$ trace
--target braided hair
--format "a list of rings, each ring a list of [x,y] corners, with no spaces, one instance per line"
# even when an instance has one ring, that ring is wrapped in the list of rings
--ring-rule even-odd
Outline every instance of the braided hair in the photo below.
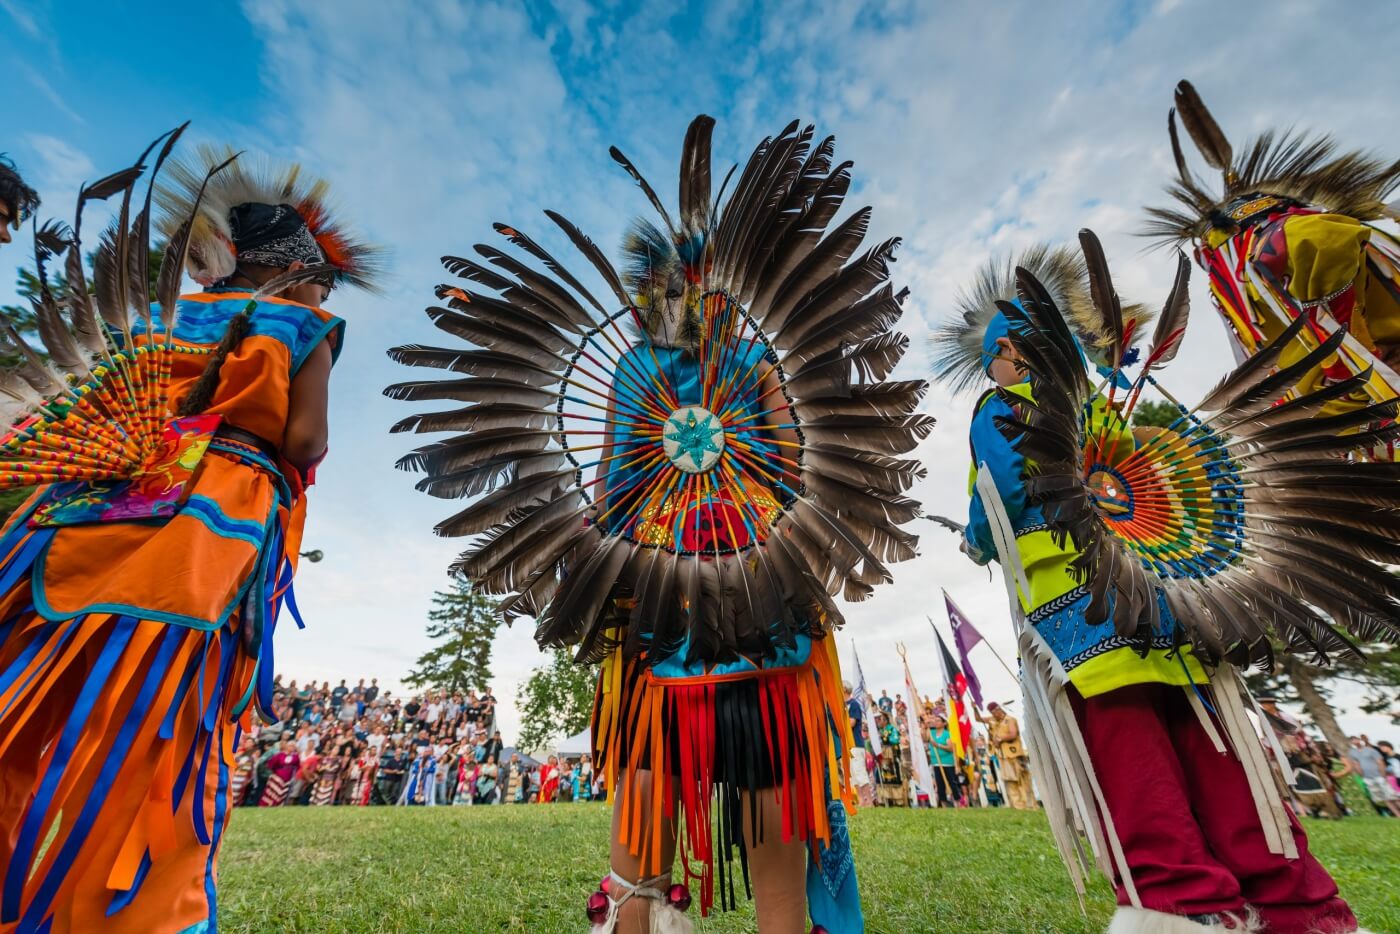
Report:
[[[242,311],[231,319],[219,343],[193,387],[178,407],[177,415],[183,417],[201,413],[211,406],[220,381],[222,366],[229,356],[236,351],[251,329],[251,319],[257,303],[251,299]]]
[[[247,202],[230,209],[227,217],[235,258],[232,272],[220,281],[225,283],[236,276],[251,280],[250,271],[267,270],[274,276],[293,263],[316,265],[325,263],[325,255],[304,218],[293,205]],[[211,405],[220,380],[221,367],[230,354],[234,353],[250,329],[252,316],[258,302],[252,299],[240,313],[232,318],[219,344],[196,383],[180,406],[177,414],[183,417],[200,413]]]

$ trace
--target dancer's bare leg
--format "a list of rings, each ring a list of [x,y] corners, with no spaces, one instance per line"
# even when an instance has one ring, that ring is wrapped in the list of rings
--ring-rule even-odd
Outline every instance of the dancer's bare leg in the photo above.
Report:
[[[631,854],[626,843],[620,841],[624,808],[623,797],[628,791],[619,782],[618,794],[614,802],[610,861],[612,871],[630,883],[645,882],[640,859]],[[652,791],[651,771],[639,771],[636,785],[640,800],[637,804],[641,809],[641,823],[643,828],[651,828],[653,819],[663,821],[661,856],[661,872],[668,871],[674,862],[676,839],[674,822],[663,813],[653,815],[651,811]],[[617,934],[649,934],[651,899],[633,897],[622,904],[619,910],[616,930]],[[624,892],[614,890],[613,897],[618,899]]]
[[[759,932],[763,934],[807,934],[807,912],[805,887],[807,851],[805,841],[795,838],[785,843],[782,839],[782,814],[775,792],[770,789],[758,793],[762,842],[755,841],[747,797],[744,806],[744,838],[747,851]]]

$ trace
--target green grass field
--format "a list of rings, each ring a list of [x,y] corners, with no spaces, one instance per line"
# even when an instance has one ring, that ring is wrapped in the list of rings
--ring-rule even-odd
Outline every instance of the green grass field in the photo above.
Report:
[[[415,809],[351,808],[239,809],[226,838],[221,857],[221,930],[232,932],[583,932],[586,928],[582,904],[606,870],[608,811],[604,805],[562,804],[548,806]],[[869,931],[896,934],[944,932],[1089,934],[1102,931],[1112,910],[1112,891],[1097,879],[1087,899],[1088,916],[1082,915],[1040,815],[1002,811],[863,810],[853,819],[852,831]],[[1369,818],[1307,823],[1315,851],[1332,870],[1364,925],[1378,932],[1400,932],[1400,821]],[[699,926],[702,932],[753,931],[752,910],[745,909],[713,917]]]

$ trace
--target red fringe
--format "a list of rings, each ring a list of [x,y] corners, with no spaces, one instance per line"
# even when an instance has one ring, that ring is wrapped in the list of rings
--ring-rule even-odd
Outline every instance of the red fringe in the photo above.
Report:
[[[621,809],[619,838],[641,862],[643,878],[658,875],[671,867],[661,865],[667,828],[674,828],[686,883],[697,888],[702,916],[714,905],[716,866],[721,874],[721,905],[727,907],[733,900],[732,852],[737,846],[748,887],[741,821],[747,816],[759,837],[756,804],[744,809],[742,794],[772,787],[782,812],[781,839],[830,842],[827,796],[854,806],[847,757],[852,742],[834,647],[826,638],[813,643],[810,658],[804,665],[745,673],[671,679],[654,677],[643,660],[625,661],[618,651],[604,663],[593,713],[594,756],[615,806]],[[725,723],[719,723],[719,693],[741,682],[752,683],[757,705],[740,702],[726,707]],[[739,751],[752,730],[761,733],[769,781]],[[649,801],[643,802],[644,781],[650,778]],[[650,826],[643,826],[645,813],[653,815]]]

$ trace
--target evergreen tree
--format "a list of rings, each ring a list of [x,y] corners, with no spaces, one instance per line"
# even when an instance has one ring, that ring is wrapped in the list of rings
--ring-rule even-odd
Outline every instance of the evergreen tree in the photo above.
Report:
[[[431,639],[441,641],[418,658],[415,666],[405,678],[405,683],[416,688],[429,688],[453,693],[484,689],[491,680],[490,659],[493,640],[500,621],[495,612],[496,602],[474,591],[467,580],[456,577],[454,590],[435,592],[426,635]]]
[[[522,719],[517,745],[523,750],[532,751],[540,750],[552,740],[562,739],[580,732],[589,725],[595,692],[597,675],[597,667],[576,665],[568,649],[557,648],[552,651],[547,664],[535,669],[519,691],[517,699]]]

